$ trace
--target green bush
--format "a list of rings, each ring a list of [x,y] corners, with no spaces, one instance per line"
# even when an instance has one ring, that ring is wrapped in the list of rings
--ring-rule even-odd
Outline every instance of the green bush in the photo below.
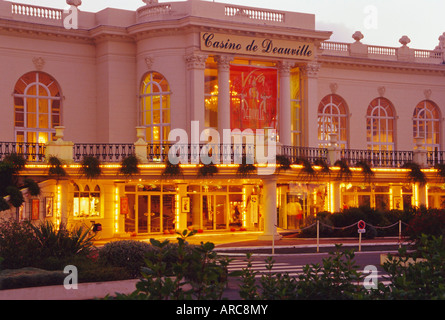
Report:
[[[38,253],[39,246],[32,228],[29,223],[16,222],[15,220],[4,220],[0,222],[0,256],[4,259],[2,265],[2,269],[13,269],[34,266],[39,262],[40,256]]]
[[[26,267],[30,267],[43,268],[51,270],[57,270],[66,266],[66,260],[75,256],[87,256],[91,251],[93,245],[92,241],[93,237],[88,235],[89,230],[82,228],[74,228],[70,231],[62,224],[58,229],[52,222],[46,221],[34,226],[30,221],[18,222],[12,220],[5,220],[0,225],[0,254],[4,260],[2,267],[5,269],[16,269]]]
[[[445,300],[445,245],[444,238],[432,236],[422,235],[418,240],[418,244],[414,253],[408,253],[406,249],[402,248],[397,255],[389,255],[389,259],[383,266],[388,275],[391,282],[390,286],[380,286],[378,291],[372,292],[371,296],[373,299],[392,300]]]
[[[362,220],[367,223],[365,238],[369,238],[389,236],[398,236],[399,229],[397,224],[400,220],[405,225],[409,223],[413,218],[416,211],[409,209],[402,211],[393,210],[389,211],[384,211],[371,208],[368,206],[363,206],[356,208],[350,208],[337,213],[321,212],[317,214],[317,218],[320,222],[320,237],[358,237],[356,222]],[[316,227],[305,229],[300,233],[300,237],[316,237]],[[406,227],[402,231],[406,232]]]
[[[408,234],[411,239],[418,239],[425,235],[433,236],[437,237],[445,234],[445,210],[431,209],[421,208],[415,212],[412,220],[408,223]]]
[[[307,265],[303,267],[303,273],[297,278],[292,277],[286,273],[276,273],[272,272],[274,260],[271,258],[266,259],[266,267],[267,273],[262,275],[258,282],[256,279],[258,272],[252,271],[252,265],[249,254],[247,267],[235,275],[241,276],[240,293],[240,297],[245,300],[347,300],[360,299],[367,296],[367,291],[358,283],[363,280],[363,275],[358,271],[359,267],[354,260],[355,255],[353,251],[347,251],[341,250],[341,245],[337,245],[337,250],[319,264]]]
[[[24,268],[20,269],[10,270],[5,270],[0,273],[0,290],[17,289],[22,288],[43,286],[62,285],[64,280],[66,276],[62,271],[48,271],[35,268]]]
[[[137,290],[129,295],[118,295],[113,299],[126,300],[187,300],[191,299],[198,300],[220,300],[226,287],[228,279],[228,273],[227,268],[229,261],[227,258],[220,258],[214,250],[214,244],[210,243],[203,243],[199,246],[191,246],[185,241],[188,237],[194,235],[193,231],[189,233],[184,230],[176,245],[171,245],[168,240],[161,242],[151,238],[151,244],[154,250],[149,250],[146,260],[146,264],[143,269],[143,278],[137,284]],[[176,257],[174,261],[171,261],[172,257]]]
[[[145,258],[147,254],[153,250],[152,246],[149,244],[141,241],[131,240],[123,240],[121,241],[109,242],[102,247],[99,251],[99,262],[104,265],[124,268],[130,276],[136,278],[141,276],[141,269],[145,264]]]

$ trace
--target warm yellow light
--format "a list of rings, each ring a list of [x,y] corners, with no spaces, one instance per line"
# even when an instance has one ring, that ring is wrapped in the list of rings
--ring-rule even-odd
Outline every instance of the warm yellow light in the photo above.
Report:
[[[394,209],[393,200],[393,190],[391,186],[390,188],[390,196],[389,194],[390,200],[390,210],[393,210]]]
[[[333,183],[329,183],[329,193],[330,197],[329,201],[330,205],[329,212],[334,213],[334,207],[335,209],[334,200],[334,195],[335,197],[334,190],[334,185]]]
[[[180,201],[180,195],[177,193],[175,196],[175,222],[174,220],[175,228],[178,232],[179,231],[179,227],[180,211],[180,206],[181,208]]]
[[[59,185],[57,185],[56,200],[56,228],[58,229],[60,228],[61,220],[61,207],[62,203],[61,198],[61,186]]]
[[[247,188],[243,187],[243,193],[242,197],[243,205],[244,209],[242,215],[242,223],[243,227],[247,227],[247,218],[246,214],[247,208],[247,200],[246,189]]]
[[[114,213],[114,229],[115,233],[118,233],[119,231],[119,188],[117,187],[115,187],[115,191],[114,206],[115,206]]]

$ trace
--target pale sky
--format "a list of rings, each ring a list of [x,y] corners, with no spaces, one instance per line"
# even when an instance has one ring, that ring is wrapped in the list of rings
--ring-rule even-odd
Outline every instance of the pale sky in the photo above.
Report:
[[[438,37],[445,32],[445,0],[308,0],[218,0],[218,2],[288,11],[311,13],[316,15],[317,29],[325,31],[334,31],[331,41],[353,42],[352,35],[355,31],[361,31],[365,37],[362,42],[367,44],[397,47],[401,46],[398,40],[405,34],[411,39],[410,48],[433,50],[438,44]],[[83,0],[80,9],[84,11],[96,12],[108,7],[135,10],[145,4],[140,0]],[[67,8],[66,0],[14,0],[14,2],[59,8]],[[159,0],[160,3],[173,2],[166,0]]]

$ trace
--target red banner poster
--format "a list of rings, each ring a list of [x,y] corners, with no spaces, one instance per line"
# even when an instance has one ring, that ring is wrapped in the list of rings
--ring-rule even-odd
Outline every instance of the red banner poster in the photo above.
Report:
[[[121,215],[125,215],[129,214],[129,201],[128,197],[121,197],[120,200],[120,211]]]
[[[40,203],[38,199],[32,199],[31,202],[31,219],[34,220],[39,220],[39,211]]]
[[[277,70],[272,68],[261,68],[249,66],[240,66],[232,65],[230,73],[231,83],[231,129],[239,129],[242,131],[246,129],[250,129],[254,130],[259,129],[270,128],[277,129],[277,101],[278,79]]]

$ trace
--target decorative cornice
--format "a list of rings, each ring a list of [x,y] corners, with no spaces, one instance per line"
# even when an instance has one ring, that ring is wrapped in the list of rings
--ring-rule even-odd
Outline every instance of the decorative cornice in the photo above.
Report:
[[[363,69],[365,68],[377,70],[394,70],[415,72],[432,73],[439,73],[445,76],[445,65],[441,64],[430,64],[410,62],[393,61],[385,60],[368,59],[364,58],[352,57],[330,56],[319,56],[318,61],[323,65],[333,65],[349,67],[357,67]]]

